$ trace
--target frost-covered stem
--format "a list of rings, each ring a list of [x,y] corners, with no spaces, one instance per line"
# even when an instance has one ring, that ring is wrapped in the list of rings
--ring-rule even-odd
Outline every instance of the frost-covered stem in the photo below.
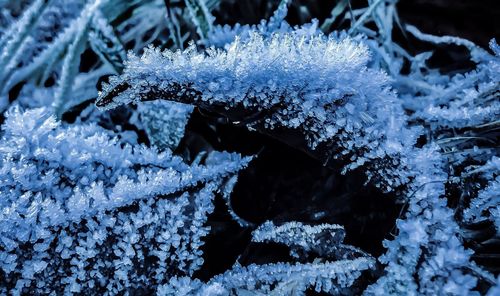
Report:
[[[62,69],[61,79],[59,83],[59,88],[55,96],[53,105],[55,110],[55,113],[59,118],[63,112],[74,81],[77,75],[80,63],[80,56],[83,52],[88,38],[89,26],[94,15],[101,5],[103,1],[97,0],[92,2],[84,9],[80,18],[76,21],[79,25],[80,29],[72,42],[69,46],[67,55],[65,57]]]
[[[261,35],[252,35],[248,41],[236,40],[226,51],[208,50],[207,55],[197,52],[193,46],[181,52],[161,52],[151,48],[146,50],[141,60],[131,55],[124,73],[118,78],[113,78],[110,85],[105,86],[97,102],[98,107],[111,108],[123,103],[163,99],[194,105],[225,116],[231,123],[241,125],[278,139],[318,159],[325,165],[336,169],[343,168],[344,172],[363,166],[371,167],[367,172],[368,179],[376,179],[374,183],[387,191],[403,186],[411,177],[412,172],[398,167],[400,163],[403,168],[406,162],[400,161],[405,149],[409,149],[415,139],[415,132],[401,128],[404,123],[404,114],[393,93],[388,89],[386,76],[382,73],[365,67],[368,57],[365,47],[350,40],[336,40],[320,36],[312,38],[296,35],[278,35],[266,40]]]
[[[331,26],[335,21],[340,14],[346,9],[348,4],[348,0],[340,0],[332,10],[329,17],[324,21],[320,28],[323,32],[325,32],[329,31]]]
[[[126,52],[120,40],[116,35],[112,26],[108,22],[106,16],[102,14],[101,9],[100,9],[95,12],[92,18],[88,35],[89,42],[92,49],[100,58],[104,62],[110,65],[116,74],[121,73],[124,67],[123,64],[126,58]]]
[[[216,103],[203,101],[201,92],[195,89],[189,84],[184,84],[170,83],[167,88],[161,88],[157,86],[145,85],[141,86],[142,90],[137,91],[137,95],[140,101],[151,101],[161,99],[187,104],[191,104],[208,111],[216,113],[227,118],[230,123],[238,125],[245,125],[251,123],[258,123],[252,126],[256,131],[268,135],[304,152],[320,161],[326,166],[338,168],[342,163],[329,155],[328,144],[322,144],[315,149],[311,149],[304,137],[304,131],[299,129],[269,129],[265,127],[264,123],[258,121],[267,115],[271,114],[273,110],[283,108],[282,103],[278,103],[273,107],[268,110],[263,111],[256,108],[250,108],[241,104],[227,108],[227,105],[222,102]],[[133,87],[126,82],[122,82],[111,91],[100,97],[96,104],[99,108],[113,108],[113,98],[128,90]],[[246,99],[252,100],[251,96]]]
[[[65,295],[84,291],[91,294],[103,294],[103,289],[112,295],[138,287],[152,289],[168,280],[172,274],[191,275],[202,263],[201,238],[208,233],[208,227],[204,226],[208,215],[213,209],[213,195],[221,189],[231,190],[223,185],[251,160],[235,154],[211,152],[203,162],[188,165],[169,151],[163,152],[137,145],[124,145],[110,132],[95,125],[62,125],[47,108],[31,109],[23,113],[17,107],[6,114],[0,150],[4,157],[0,165],[1,176],[0,185],[0,295],[6,295],[8,291],[15,295],[30,293],[47,295],[52,294]]]
[[[255,293],[240,293],[248,295],[305,295],[306,288],[314,288],[318,292],[322,291],[328,294],[335,295],[343,295],[342,291],[346,288],[351,287],[360,276],[362,271],[373,268],[375,264],[374,259],[361,257],[351,260],[340,260],[333,262],[322,262],[307,264],[287,264],[283,263],[259,265],[253,264],[245,267],[237,266],[233,267],[230,271],[215,277],[202,287],[199,292],[193,295],[210,295],[212,290],[219,292],[213,295],[233,295],[234,291],[251,291]]]
[[[0,86],[3,86],[5,82],[6,76],[11,69],[7,67],[9,63],[12,64],[12,58],[21,49],[20,45],[36,23],[38,19],[42,14],[43,10],[47,7],[49,0],[38,0],[32,4],[28,10],[24,13],[20,20],[15,23],[12,28],[10,28],[0,41],[1,54],[0,59]]]
[[[445,158],[441,154],[437,145],[424,148],[414,148],[408,159],[412,162],[412,169],[416,174],[416,178],[408,185],[414,192],[408,200],[408,209],[403,220],[397,220],[398,234],[394,240],[384,242],[384,246],[388,249],[387,253],[381,257],[381,261],[387,264],[386,274],[365,291],[365,295],[435,295],[445,292],[457,294],[456,287],[468,291],[475,288],[477,279],[465,270],[475,268],[470,259],[471,251],[464,248],[460,240],[458,224],[455,220],[453,211],[446,205],[444,181],[447,175],[444,169]],[[418,275],[415,281],[414,275]]]
[[[405,28],[406,30],[417,38],[421,40],[437,44],[454,44],[466,47],[476,58],[484,56],[488,57],[490,54],[472,42],[468,40],[459,37],[451,36],[437,36],[429,34],[422,33],[419,29],[414,26],[410,25],[406,25]]]
[[[357,19],[355,23],[353,24],[349,30],[349,34],[351,34],[356,31],[359,26],[363,24],[378,6],[380,4],[383,2],[387,1],[385,0],[377,0],[375,3],[371,4],[361,17]]]
[[[164,0],[167,14],[166,15],[166,23],[167,27],[170,32],[170,35],[173,41],[175,46],[179,49],[183,49],[183,41],[181,35],[179,22],[177,18],[172,10],[170,6],[170,0]]]
[[[193,23],[196,25],[197,31],[201,38],[203,39],[207,37],[207,33],[212,30],[214,18],[211,14],[206,5],[204,0],[185,0],[186,7],[187,7],[191,16]]]

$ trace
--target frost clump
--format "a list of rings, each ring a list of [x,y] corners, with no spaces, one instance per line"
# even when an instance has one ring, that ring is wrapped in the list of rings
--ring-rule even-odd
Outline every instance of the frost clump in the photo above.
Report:
[[[107,131],[95,125],[61,125],[44,107],[23,112],[17,107],[7,113],[0,150],[3,157],[0,166],[0,248],[0,291],[7,294],[7,289],[15,294],[30,292],[62,294],[84,292],[115,294],[122,291],[154,290],[173,274],[190,275],[201,265],[201,238],[208,233],[208,227],[204,226],[208,214],[213,211],[213,196],[231,176],[247,165],[250,159],[227,153],[211,153],[203,164],[188,165],[168,151],[161,153],[147,147],[123,145]]]

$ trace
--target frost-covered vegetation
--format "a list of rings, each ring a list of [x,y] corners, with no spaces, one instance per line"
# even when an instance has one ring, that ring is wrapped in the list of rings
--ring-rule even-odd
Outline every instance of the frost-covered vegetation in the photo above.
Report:
[[[313,293],[340,295],[496,295],[500,288],[500,131],[500,47],[493,38],[485,49],[463,38],[425,33],[399,18],[397,0],[334,1],[330,4],[302,1],[161,0],[133,1],[103,0],[29,0],[13,2],[0,0],[0,109],[2,113],[0,180],[0,294],[191,295],[302,295]],[[446,71],[446,62],[434,66],[432,51],[414,50],[413,45],[465,51],[471,65],[460,71]],[[225,10],[240,6],[262,10],[257,24],[240,24],[239,16]],[[332,11],[328,17],[314,15],[326,6]],[[289,170],[305,158],[305,169]],[[262,168],[261,158],[272,160]]]

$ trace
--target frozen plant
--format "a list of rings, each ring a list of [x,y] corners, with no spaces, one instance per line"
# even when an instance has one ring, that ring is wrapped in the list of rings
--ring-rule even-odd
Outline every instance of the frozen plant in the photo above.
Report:
[[[183,295],[305,295],[313,289],[331,294],[355,294],[376,295],[474,295],[498,291],[498,279],[476,265],[483,249],[495,244],[500,232],[498,154],[500,51],[495,39],[487,51],[460,37],[428,35],[399,21],[396,0],[368,0],[368,7],[351,6],[350,0],[337,0],[328,19],[321,23],[314,14],[323,4],[281,0],[265,7],[278,7],[270,19],[255,25],[217,25],[211,13],[221,0],[100,0],[0,1],[0,110],[8,110],[0,139],[0,294],[136,294]],[[235,154],[204,151],[192,157],[191,137],[217,145],[227,145],[222,122],[238,125],[275,138],[309,154],[328,166],[333,177],[339,172],[349,174],[340,203],[334,196],[321,216],[309,215],[310,208],[296,210],[313,218],[333,222],[351,193],[351,181],[371,183],[403,203],[394,229],[383,243],[386,250],[377,263],[370,254],[344,243],[345,228],[334,224],[309,225],[301,222],[267,222],[257,227],[251,237],[231,236],[229,240],[250,243],[234,265],[211,279],[198,280],[198,275],[213,271],[210,263],[203,267],[201,246],[214,220],[206,218],[214,209],[214,196],[225,200],[231,216],[242,227],[254,227],[255,217],[239,216],[239,201],[230,196],[238,178],[237,173],[251,160]],[[468,50],[476,68],[464,74],[449,74],[430,67],[431,52],[411,53],[391,39],[406,33],[425,43],[458,46]],[[223,117],[207,124],[215,133],[213,138],[196,132],[178,148],[194,105],[204,114]],[[265,248],[272,244],[290,250],[289,263],[262,263],[263,256],[253,257],[251,247]],[[101,93],[97,104],[104,109],[134,101],[138,107],[99,112],[91,102],[97,97],[96,82],[111,74],[116,75]],[[290,7],[292,20],[312,19],[311,23],[292,28],[285,20]],[[285,221],[290,218],[286,209],[269,220]],[[324,194],[318,199],[314,188],[310,202],[330,202]],[[345,32],[330,32],[336,24],[349,25]],[[224,1],[223,5],[242,5],[243,1]],[[55,121],[50,105],[65,123]],[[97,56],[97,60],[81,61],[88,54]],[[487,233],[469,229],[486,226]],[[334,183],[330,177],[323,193]],[[172,155],[174,149],[187,158]],[[225,11],[216,11],[225,20]],[[344,209],[355,216],[354,209]]]
[[[452,77],[440,76],[436,73],[429,75],[426,82],[430,84],[426,90],[414,89],[426,95],[415,96],[413,100],[417,101],[428,102],[428,105],[417,111],[413,116],[414,120],[422,120],[430,126],[431,130],[444,130],[453,128],[457,129],[480,126],[496,121],[500,115],[500,103],[498,99],[500,91],[500,50],[494,39],[490,41],[490,47],[494,54],[490,54],[469,41],[447,36],[437,37],[421,33],[415,27],[407,27],[412,33],[426,41],[437,43],[446,43],[464,45],[470,50],[472,58],[478,65],[474,70],[464,74],[459,74]],[[427,55],[423,62],[431,56]]]
[[[277,226],[271,221],[267,221],[258,227],[252,234],[252,241],[257,242],[275,242],[284,244],[288,246],[297,246],[307,251],[315,247],[320,244],[320,240],[325,239],[329,239],[331,244],[337,244],[342,242],[345,236],[345,232],[342,226],[333,224],[325,224],[313,226],[307,225],[300,222],[288,222],[281,225]]]
[[[358,290],[355,283],[364,271],[374,268],[375,261],[372,257],[362,252],[357,252],[356,248],[342,244],[344,233],[343,226],[326,224],[312,226],[293,221],[277,226],[272,222],[268,221],[257,228],[252,234],[252,242],[257,243],[267,243],[272,242],[284,244],[290,247],[292,253],[299,262],[289,263],[253,264],[246,266],[242,266],[237,262],[231,269],[220,275],[214,277],[205,283],[198,280],[185,277],[173,277],[168,284],[162,286],[158,289],[164,294],[189,295],[305,295],[308,289],[314,288],[316,292],[325,292],[331,294],[351,294]],[[311,256],[317,258],[312,262],[300,262]]]
[[[52,1],[33,1],[20,17],[11,24],[0,38],[0,93],[0,99],[4,101],[1,109],[6,109],[8,104],[5,100],[10,90],[20,83],[33,84],[42,89],[50,77],[56,80],[56,90],[52,100],[58,117],[68,109],[86,100],[93,99],[97,96],[96,84],[99,78],[105,75],[120,73],[125,55],[123,44],[134,41],[139,49],[148,43],[141,40],[149,29],[156,26],[157,30],[152,36],[156,38],[163,27],[165,4],[160,0],[134,1],[98,0],[54,0]],[[80,73],[80,56],[89,47],[101,59],[92,65],[89,73]],[[109,24],[130,11],[133,15],[122,22],[117,22],[116,29]],[[148,23],[146,27],[138,20],[148,14]]]
[[[262,35],[269,36],[277,32],[286,32],[292,30],[289,24],[284,20],[288,12],[288,6],[291,1],[289,0],[281,0],[279,3],[277,8],[272,17],[268,20],[263,20],[257,25],[241,25],[238,23],[232,27],[228,25],[215,25],[209,30],[207,36],[202,40],[205,46],[210,46],[223,47],[228,44],[232,43],[237,38],[242,39],[246,39],[250,38],[251,34],[256,32]]]
[[[331,262],[323,262],[304,264],[298,263],[294,264],[282,263],[263,265],[252,265],[245,267],[236,266],[227,272],[210,280],[201,290],[201,295],[207,295],[207,290],[209,295],[225,295],[232,293],[239,295],[243,293],[263,294],[286,295],[304,295],[306,290],[311,287],[318,292],[325,292],[331,294],[341,294],[350,288],[356,280],[360,277],[362,272],[374,266],[374,259],[362,257],[351,260],[342,260]]]
[[[291,250],[291,255],[295,257],[300,257],[302,253],[314,253],[323,258],[329,258],[350,259],[361,255],[368,257],[364,252],[350,245],[342,244],[345,237],[345,231],[342,226],[334,224],[309,225],[294,221],[285,223],[281,225],[277,226],[271,221],[267,221],[258,227],[252,234],[252,241],[259,243],[267,243],[272,242],[287,245]]]
[[[22,111],[15,107],[8,112],[3,128],[0,150],[3,156],[0,168],[0,293],[23,294],[27,292],[64,294],[84,292],[111,294],[143,290],[154,291],[158,285],[163,284],[173,275],[191,275],[201,264],[201,238],[208,233],[208,227],[204,226],[208,214],[213,211],[213,197],[224,185],[225,181],[249,163],[250,159],[227,153],[211,153],[203,164],[187,164],[167,150],[161,153],[143,146],[125,146],[116,140],[111,133],[94,125],[65,126],[60,123],[44,108]]]
[[[268,38],[255,33],[246,41],[237,39],[223,50],[211,49],[199,54],[194,47],[176,52],[148,49],[141,58],[130,56],[123,74],[111,80],[99,97],[98,106],[111,108],[124,103],[164,99],[196,105],[227,117],[229,122],[242,125],[279,139],[312,155],[333,167],[343,165],[343,172],[361,167],[372,183],[386,191],[396,191],[398,197],[408,203],[408,209],[403,219],[398,220],[398,234],[394,240],[385,242],[388,252],[380,259],[387,265],[385,274],[366,291],[370,294],[385,294],[418,293],[431,295],[443,292],[454,294],[474,290],[477,284],[477,277],[472,271],[476,266],[469,260],[472,252],[461,245],[458,226],[443,197],[448,176],[444,169],[446,159],[439,153],[439,147],[432,143],[421,148],[416,147],[416,140],[422,133],[422,127],[409,127],[400,101],[390,87],[390,81],[382,71],[368,67],[369,53],[365,45],[348,38],[337,38],[320,35],[311,37],[292,32],[283,34],[277,32]],[[490,278],[487,273],[480,277]],[[462,285],[463,290],[455,288]]]
[[[209,49],[199,54],[193,46],[183,51],[174,52],[148,48],[141,58],[131,55],[122,76],[112,78],[109,85],[105,85],[97,103],[101,107],[110,108],[133,101],[143,101],[166,99],[199,106],[227,117],[230,122],[243,125],[280,139],[312,155],[331,166],[344,165],[344,172],[362,166],[374,167],[369,172],[369,177],[379,180],[374,183],[386,190],[403,186],[411,177],[411,171],[399,169],[394,171],[395,163],[414,143],[419,134],[409,129],[402,129],[406,118],[396,97],[389,87],[389,80],[383,72],[367,68],[369,53],[364,45],[348,39],[335,39],[320,35],[311,37],[293,32],[266,38],[254,32],[248,41],[235,40],[226,50]],[[392,161],[380,161],[387,158]]]
[[[498,221],[500,218],[498,215],[500,207],[500,157],[494,157],[485,164],[474,170],[467,172],[467,175],[478,175],[486,181],[486,186],[478,191],[476,197],[471,200],[469,206],[463,211],[463,220],[469,223],[476,223],[485,220],[492,220],[495,224],[497,228],[497,232],[500,232],[500,229],[498,225]]]

